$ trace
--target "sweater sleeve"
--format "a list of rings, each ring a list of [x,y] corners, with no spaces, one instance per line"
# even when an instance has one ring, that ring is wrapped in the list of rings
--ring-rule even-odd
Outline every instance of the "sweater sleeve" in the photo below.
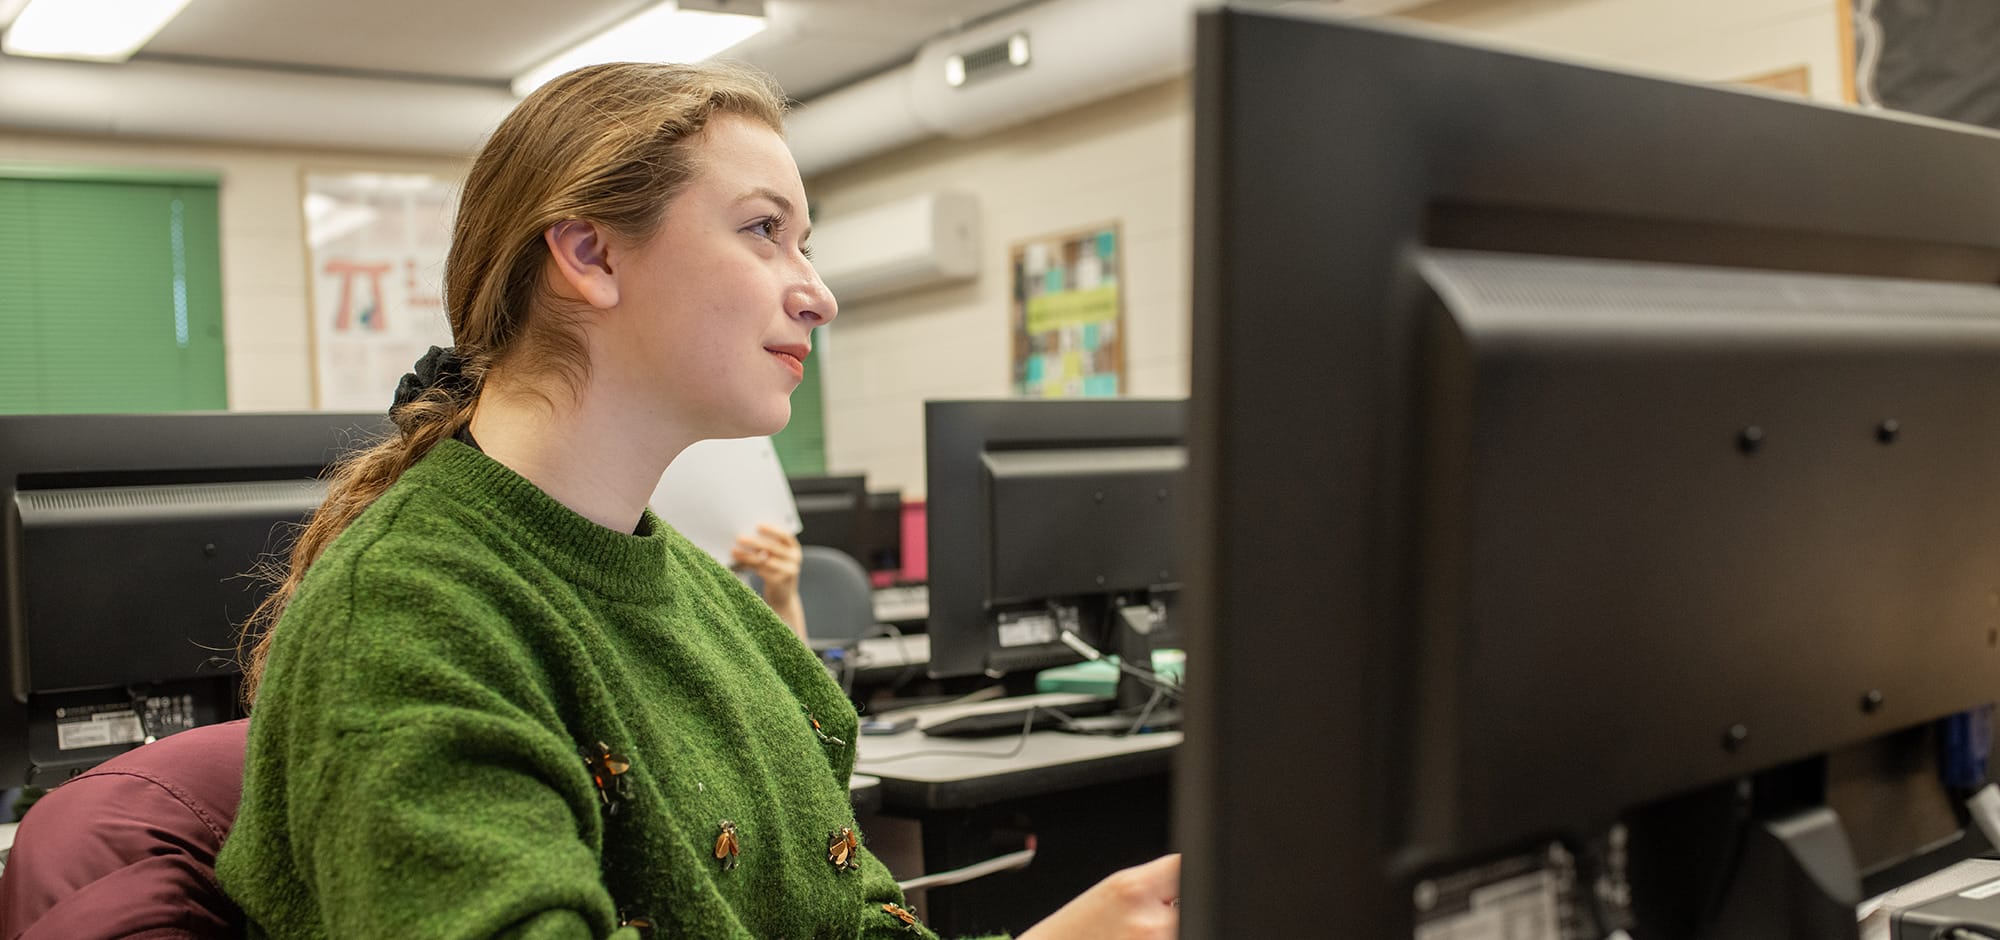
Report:
[[[296,630],[288,655],[274,655],[252,728],[242,813],[224,855],[225,884],[260,926],[275,935],[309,933],[335,937],[639,938],[637,929],[620,929],[619,905],[604,884],[597,855],[604,831],[597,797],[531,666],[477,596],[438,588],[438,583],[358,564],[350,576],[369,581],[367,591],[334,591],[295,600],[284,629]],[[259,914],[292,912],[294,923],[264,923]],[[307,891],[308,901],[283,893]]]
[[[395,727],[337,735],[291,777],[294,831],[329,937],[391,936],[577,938],[606,936],[617,924],[616,905],[603,886],[596,857],[565,797],[547,774],[559,763],[533,730],[491,715],[435,715]]]

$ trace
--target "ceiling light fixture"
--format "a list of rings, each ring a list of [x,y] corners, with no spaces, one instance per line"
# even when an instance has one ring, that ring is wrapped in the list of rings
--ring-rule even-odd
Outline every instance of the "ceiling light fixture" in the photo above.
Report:
[[[524,96],[555,76],[586,65],[615,61],[697,62],[719,53],[765,29],[761,0],[665,0],[517,76],[511,84],[515,95]]]
[[[14,55],[119,62],[125,61],[182,11],[190,0],[31,0],[13,21],[0,40],[0,51]]]

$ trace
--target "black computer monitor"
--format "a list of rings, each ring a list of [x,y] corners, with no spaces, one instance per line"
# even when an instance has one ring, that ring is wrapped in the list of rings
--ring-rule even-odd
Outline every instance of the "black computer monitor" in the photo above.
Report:
[[[902,547],[903,503],[900,490],[871,490],[868,494],[868,520],[866,528],[868,534],[864,557],[858,558],[870,572],[887,572],[899,575],[903,568]]]
[[[1852,936],[1852,878],[1910,858],[1926,827],[1886,828],[1906,844],[1863,846],[1854,833],[1915,802],[1841,798],[1919,784],[1881,756],[1934,720],[2000,696],[2000,159],[2000,134],[1928,121],[1582,67],[1445,41],[1426,31],[1223,9],[1199,16],[1195,80],[1194,298],[1186,637],[1190,707],[1176,777],[1178,840],[1185,854],[1182,936],[1428,936],[1477,905],[1548,891],[1555,917],[1639,920],[1638,937]]]
[[[865,475],[840,475],[829,476],[791,477],[789,481],[802,527],[798,536],[800,543],[834,548],[864,563],[868,545],[868,495]]]
[[[925,405],[930,673],[934,678],[1031,676],[1038,669],[1080,661],[1081,655],[1059,638],[1066,629],[1104,653],[1118,652],[1134,667],[1151,668],[1146,646],[1172,641],[1173,618],[1167,609],[1179,585],[1176,548],[1177,495],[1184,475],[1186,402],[1175,400],[1045,400],[930,401]],[[1121,678],[1120,696],[1128,705],[1145,701],[1144,690]]]
[[[0,612],[4,612],[7,694],[0,698],[0,786],[50,786],[130,748],[143,739],[237,716],[237,631],[268,589],[248,572],[290,543],[286,524],[303,522],[318,505],[324,490],[317,477],[340,453],[389,430],[382,415],[316,414],[233,414],[0,416]]]

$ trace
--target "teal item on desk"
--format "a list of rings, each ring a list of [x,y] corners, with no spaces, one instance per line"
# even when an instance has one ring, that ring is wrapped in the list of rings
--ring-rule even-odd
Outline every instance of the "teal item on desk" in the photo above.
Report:
[[[1037,675],[1036,691],[1041,693],[1056,692],[1071,692],[1110,696],[1115,693],[1119,671],[1116,665],[1118,657],[1111,655],[1102,660],[1086,662],[1043,670]],[[1182,678],[1186,657],[1184,651],[1176,649],[1158,649],[1152,655],[1154,672],[1167,681],[1178,683]]]

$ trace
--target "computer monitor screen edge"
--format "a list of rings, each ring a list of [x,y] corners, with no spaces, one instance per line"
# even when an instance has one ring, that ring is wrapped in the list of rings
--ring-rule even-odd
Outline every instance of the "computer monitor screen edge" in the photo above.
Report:
[[[1993,696],[1989,576],[1996,538],[1940,510],[1946,503],[1990,521],[1974,481],[2000,471],[1978,423],[1999,417],[1989,286],[2000,279],[2000,140],[1993,134],[1604,72],[1460,46],[1406,30],[1234,10],[1202,14],[1197,40],[1194,360],[1186,602],[1192,709],[1176,780],[1186,937],[1280,934],[1323,919],[1356,936],[1405,936],[1440,923],[1437,870],[1509,859],[1536,834],[1600,831],[1622,808],[1740,779],[1772,794],[1772,777]],[[1734,323],[1681,296],[1682,319],[1603,304],[1593,323],[1540,324],[1494,316],[1495,281],[1474,285],[1426,268],[1452,250],[1531,252],[1639,261],[1603,268],[1628,300],[1651,262],[1710,267],[1738,298],[1871,284],[1876,302],[1909,288],[1919,310],[1756,307]],[[1543,630],[1497,572],[1557,579],[1560,559],[1583,581],[1661,597],[1647,570],[1681,578],[1690,596],[1673,609],[1731,615],[1685,626],[1687,646],[1618,630],[1632,612],[1615,596],[1591,595],[1605,647],[1585,633]],[[1684,563],[1703,538],[1731,560],[1782,544],[1799,550],[1796,570],[1768,583],[1646,565],[1657,548]],[[1650,678],[1628,671],[1623,701],[1588,682],[1620,640],[1631,650],[1720,651],[1708,671]],[[1835,629],[1814,642],[1741,616],[1756,598],[1800,596]],[[1591,479],[1624,471],[1626,496],[1609,514],[1522,518],[1498,497],[1532,493],[1535,507],[1587,508],[1609,491]],[[1655,397],[1686,406],[1685,422],[1641,408],[1625,428],[1594,414],[1640,404],[1618,371],[1671,378]],[[1557,731],[1592,718],[1661,752],[1650,764],[1609,735],[1565,754]],[[1691,380],[1718,332],[1761,369],[1721,368],[1707,387]],[[1687,484],[1615,459],[1640,455],[1653,420]],[[1866,567],[1841,547],[1852,539],[1935,566]],[[1583,552],[1561,546],[1572,518],[1578,533],[1604,537],[1616,522],[1653,525]],[[1632,508],[1657,492],[1661,506],[1702,507],[1666,524]],[[1536,378],[1586,382],[1560,407]],[[1577,648],[1499,640],[1510,631],[1583,643]],[[1471,206],[1511,224],[1467,224]],[[1920,464],[1949,467],[1943,480],[1920,480]],[[1931,429],[1928,444],[1907,434],[1913,420]],[[1701,484],[1721,499],[1689,504]]]
[[[0,702],[0,785],[54,785],[144,739],[238,715],[233,652],[241,621],[265,592],[251,573],[263,557],[288,545],[288,525],[303,522],[320,499],[319,475],[340,455],[391,430],[384,416],[327,412],[139,415],[0,415],[0,611],[5,614],[8,693]]]

